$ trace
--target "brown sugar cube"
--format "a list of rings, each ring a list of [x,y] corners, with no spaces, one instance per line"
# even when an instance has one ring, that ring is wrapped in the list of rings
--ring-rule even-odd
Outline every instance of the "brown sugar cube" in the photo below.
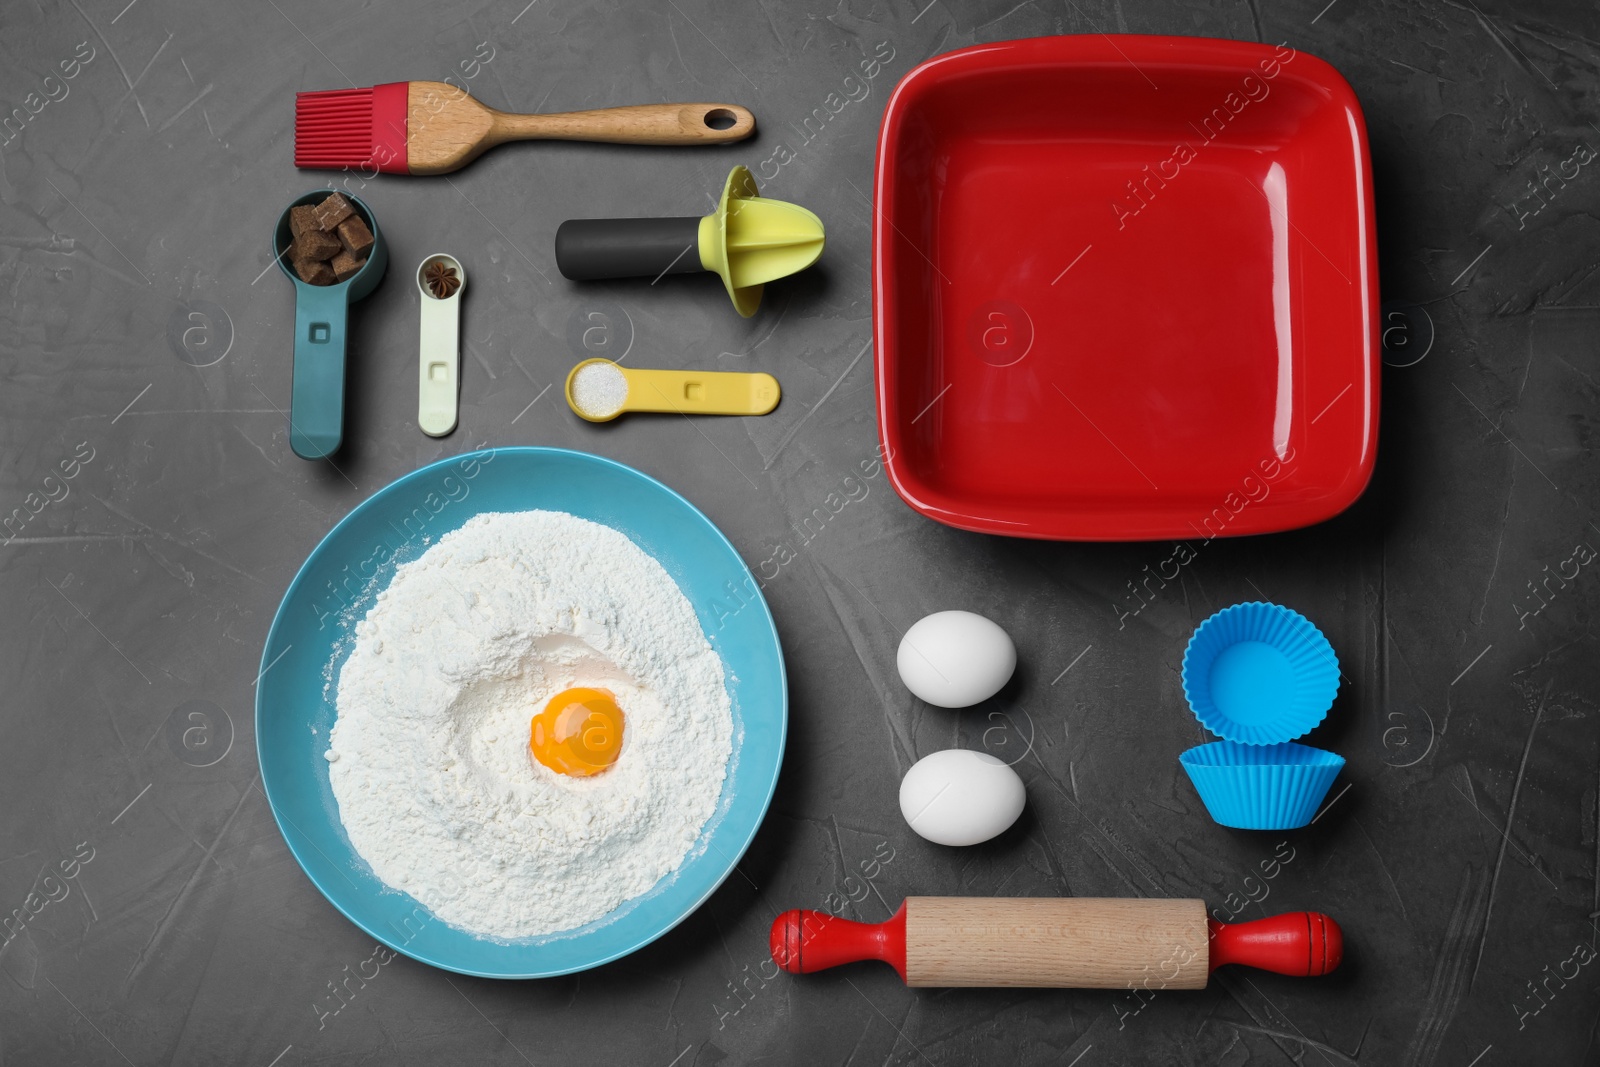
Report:
[[[304,230],[318,228],[314,206],[309,205],[298,205],[291,208],[290,215],[290,226],[292,236],[299,237]]]
[[[342,251],[332,259],[329,264],[336,279],[340,282],[347,280],[360,270],[367,260],[363,258],[359,259],[353,256],[348,252]]]
[[[337,279],[334,272],[327,262],[317,260],[296,258],[292,262],[295,272],[301,279],[309,284],[318,285],[333,285]]]
[[[314,207],[315,216],[318,226],[324,231],[331,231],[346,219],[355,214],[351,203],[339,193],[335,192]]]
[[[296,259],[327,260],[339,254],[344,249],[340,242],[334,235],[315,229],[309,229],[295,238],[290,255]]]
[[[353,215],[338,225],[337,230],[338,237],[346,251],[358,259],[363,258],[368,254],[374,242],[373,235],[360,217]]]

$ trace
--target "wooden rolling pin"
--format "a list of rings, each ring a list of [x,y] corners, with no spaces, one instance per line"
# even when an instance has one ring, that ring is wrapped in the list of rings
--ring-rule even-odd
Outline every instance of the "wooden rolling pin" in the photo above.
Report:
[[[1336,969],[1342,958],[1342,931],[1334,919],[1317,912],[1295,912],[1234,925],[1209,919],[1201,900],[1074,898],[967,898],[909,897],[891,919],[879,924],[860,923],[813,911],[791,910],[777,917],[771,929],[770,948],[775,964],[792,973],[809,973],[849,962],[874,959],[890,963],[910,987],[1020,987],[1202,989],[1215,967],[1235,963],[1293,976],[1322,975]]]

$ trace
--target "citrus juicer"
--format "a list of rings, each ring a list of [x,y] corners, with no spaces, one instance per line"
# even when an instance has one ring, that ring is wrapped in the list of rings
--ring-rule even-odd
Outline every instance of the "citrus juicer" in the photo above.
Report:
[[[450,255],[437,253],[425,257],[417,267],[416,280],[420,295],[419,392],[418,423],[424,433],[437,438],[447,435],[455,429],[458,416],[460,349],[460,301],[465,288],[465,272],[459,261]]]
[[[724,185],[716,209],[708,216],[567,220],[556,231],[555,252],[559,270],[570,281],[634,277],[659,278],[665,274],[707,271],[719,275],[739,315],[750,318],[759,305],[765,283],[793,274],[815,263],[825,244],[824,224],[814,213],[798,205],[760,197],[754,178],[745,166],[734,166]]]
[[[326,286],[309,284],[295,275],[288,256],[293,239],[290,223],[292,208],[322,202],[332,191],[323,188],[296,197],[281,213],[274,228],[272,252],[281,270],[295,286],[295,333],[291,399],[288,413],[291,448],[297,456],[312,460],[330,456],[342,444],[349,304],[368,296],[383,278],[388,260],[386,241],[370,208],[354,194],[343,194],[372,233],[373,243],[365,263],[347,280]]]

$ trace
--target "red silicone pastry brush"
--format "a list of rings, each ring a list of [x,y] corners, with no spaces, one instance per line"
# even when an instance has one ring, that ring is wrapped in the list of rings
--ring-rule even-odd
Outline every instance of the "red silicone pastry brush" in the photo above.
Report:
[[[889,962],[912,987],[1020,987],[1201,989],[1218,966],[1235,963],[1297,977],[1330,973],[1342,962],[1342,930],[1332,918],[1316,912],[1289,913],[1240,924],[1227,924],[1208,919],[1202,900],[1059,898],[953,898],[909,897],[890,920],[877,924],[859,923],[812,911],[791,910],[776,918],[770,933],[772,959],[783,969],[798,975],[870,958]]]
[[[441,81],[410,81],[364,88],[296,94],[295,165],[304,169],[372,169],[388,173],[427,175],[454,172],[493,146],[512,140],[549,139],[656,145],[722,144],[740,141],[755,132],[754,116],[738,105],[709,103],[651,104],[552,114],[513,114],[486,107],[464,91]]]

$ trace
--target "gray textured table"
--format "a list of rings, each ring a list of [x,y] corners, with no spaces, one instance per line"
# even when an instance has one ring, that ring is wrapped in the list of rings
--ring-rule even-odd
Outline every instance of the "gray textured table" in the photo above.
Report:
[[[1600,902],[1596,526],[1600,199],[1594,100],[1600,88],[1600,10],[1581,2],[1288,3],[930,2],[576,4],[558,0],[357,6],[50,0],[0,15],[0,219],[0,393],[4,728],[0,752],[0,1059],[11,1064],[607,1063],[1452,1064],[1595,1064],[1600,966],[1588,966]],[[1025,543],[955,532],[914,515],[879,477],[803,544],[793,529],[875,449],[868,270],[871,169],[877,121],[893,80],[935,52],[1007,36],[1150,31],[1280,41],[1333,62],[1357,88],[1371,126],[1385,299],[1411,303],[1386,367],[1378,473],[1364,499],[1334,522],[1293,534],[1215,544],[1122,626],[1126,587],[1171,546]],[[260,788],[250,723],[259,652],[278,599],[302,559],[335,520],[397,475],[481,442],[590,449],[655,474],[701,506],[754,564],[787,543],[797,555],[766,588],[788,655],[793,709],[789,750],[774,806],[738,873],[684,925],[636,955],[582,976],[524,984],[462,979],[400,958],[375,966],[373,943],[327,905],[287,852]],[[500,149],[448,181],[382,177],[359,186],[393,243],[390,279],[356,312],[348,443],[335,467],[295,459],[286,441],[292,294],[267,257],[268,231],[282,203],[328,178],[291,167],[292,92],[452,74],[493,104],[550,110],[655,100],[728,99],[749,104],[764,126],[752,143],[707,151],[528,144]],[[1346,923],[1347,965],[1318,982],[1241,972],[1195,994],[907,990],[882,966],[793,979],[761,967],[774,911],[843,901],[855,917],[878,920],[907,894],[1262,896],[1243,913],[1323,908]],[[1183,706],[1176,670],[1188,632],[1216,608],[1261,597],[1300,607],[1337,647],[1349,682],[1315,741],[1350,758],[1335,801],[1312,828],[1282,838],[1222,831],[1201,812],[1174,756],[1203,737]],[[768,193],[814,207],[829,223],[828,253],[744,322],[708,278],[576,288],[554,272],[551,236],[565,217],[696,212],[733,162],[770,161]],[[767,419],[581,424],[560,402],[560,381],[587,342],[635,350],[642,363],[774,371],[787,397]],[[958,854],[920,841],[898,815],[897,780],[916,757],[957,743],[1020,755],[1028,812],[1002,839]],[[898,633],[927,611],[959,606],[991,615],[1017,638],[1020,678],[993,706],[952,714],[914,703],[893,671]],[[408,266],[443,248],[468,265],[461,430],[437,442],[415,428],[415,311]],[[797,125],[883,41],[894,54],[867,92],[811,134]]]

